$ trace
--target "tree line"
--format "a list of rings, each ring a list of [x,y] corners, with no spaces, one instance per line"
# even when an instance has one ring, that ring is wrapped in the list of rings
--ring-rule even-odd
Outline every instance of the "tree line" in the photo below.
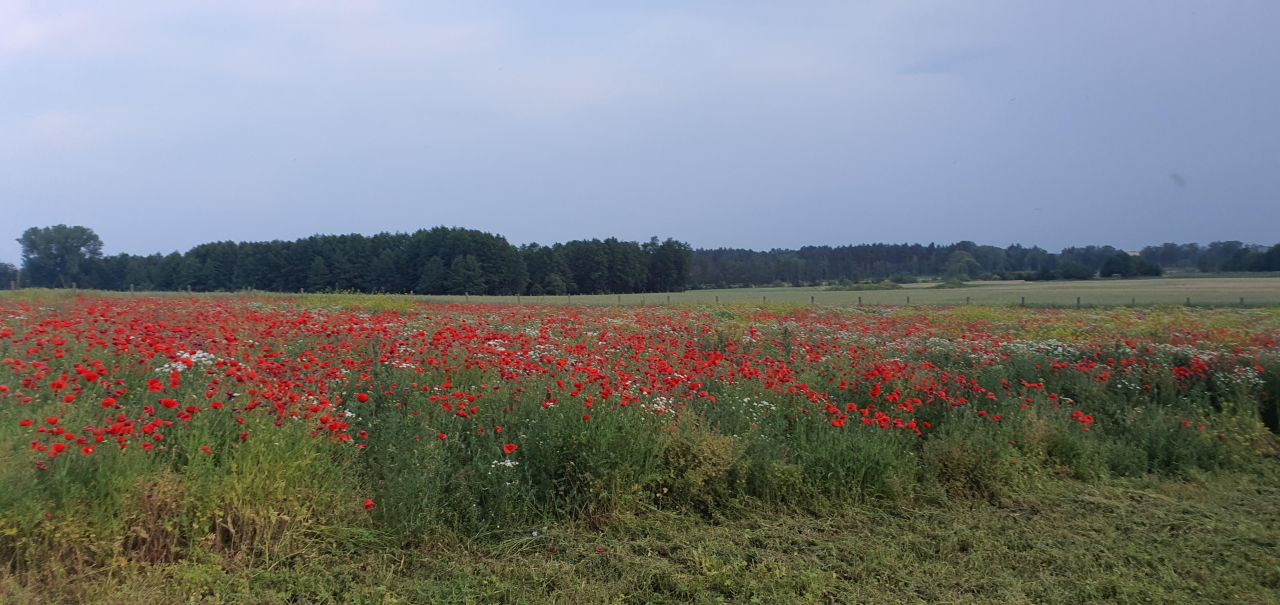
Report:
[[[1148,246],[1141,251],[1141,257],[1147,261],[1167,268],[1205,272],[1280,271],[1280,244],[1268,248],[1246,245],[1238,241],[1222,241],[1203,246],[1194,243],[1186,244],[1165,243],[1158,246]]]
[[[112,289],[230,291],[249,289],[292,292],[348,291],[429,294],[544,295],[651,292],[681,290],[687,284],[692,251],[687,244],[670,239],[640,243],[613,238],[572,241],[548,246],[533,244],[516,247],[500,236],[469,229],[439,227],[406,233],[319,235],[293,241],[237,242],[226,241],[201,244],[183,253],[142,255],[123,254],[103,256],[101,240],[90,228],[61,225],[28,229],[18,241],[22,244],[22,286]],[[0,277],[7,284],[20,278],[10,265]]]
[[[30,227],[19,239],[23,253],[21,268],[0,262],[0,288],[12,285],[130,290],[233,291],[247,289],[274,291],[344,291],[430,294],[539,295],[659,292],[698,288],[833,284],[889,281],[1001,279],[1051,280],[1160,275],[1167,270],[1192,272],[1280,271],[1280,243],[1269,248],[1236,241],[1148,246],[1135,254],[1110,246],[1068,247],[1055,254],[1038,247],[980,245],[966,240],[952,244],[867,244],[843,246],[807,246],[796,250],[692,249],[687,243],[655,237],[644,243],[613,238],[514,246],[503,237],[471,229],[439,227],[406,233],[319,235],[292,241],[240,242],[223,241],[201,244],[183,253],[140,255],[102,255],[102,240],[87,226]]]
[[[1269,248],[1237,242],[1215,242],[1205,247],[1194,244],[1168,244],[1149,246],[1134,254],[1109,245],[1069,247],[1057,253],[1016,244],[1004,248],[964,241],[953,244],[867,244],[843,246],[806,246],[797,250],[779,249],[764,251],[726,248],[694,251],[690,286],[706,288],[763,285],[803,285],[915,280],[925,278],[959,281],[979,279],[1045,280],[1153,276],[1162,275],[1166,269],[1212,273],[1242,271],[1280,271],[1280,243]]]

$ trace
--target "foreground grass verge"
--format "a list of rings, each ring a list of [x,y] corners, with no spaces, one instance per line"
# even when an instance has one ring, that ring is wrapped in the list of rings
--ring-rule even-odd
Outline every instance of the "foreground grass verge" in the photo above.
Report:
[[[1195,475],[1188,479],[1143,478],[1092,482],[1048,478],[1033,490],[1010,495],[998,503],[961,498],[931,503],[821,506],[816,509],[738,506],[713,519],[682,512],[639,511],[612,518],[599,529],[566,523],[467,540],[443,536],[433,543],[406,549],[390,538],[331,535],[306,550],[284,553],[271,562],[240,566],[230,557],[152,565],[123,562],[91,574],[40,579],[0,575],[0,601],[7,603],[415,603],[420,602],[547,603],[889,602],[1012,603],[1147,602],[1166,603],[1273,603],[1280,600],[1280,472],[1271,463],[1248,471]]]

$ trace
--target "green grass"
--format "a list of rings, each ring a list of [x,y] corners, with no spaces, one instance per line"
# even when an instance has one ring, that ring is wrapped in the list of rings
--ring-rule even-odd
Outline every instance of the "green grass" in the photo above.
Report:
[[[1010,281],[971,282],[965,287],[936,288],[936,283],[909,284],[899,288],[837,291],[819,287],[769,287],[697,290],[669,293],[550,296],[439,296],[344,294],[310,294],[304,295],[254,292],[253,296],[294,299],[303,304],[316,307],[357,305],[376,309],[405,310],[418,303],[464,303],[566,305],[686,305],[741,304],[849,306],[863,305],[1017,305],[1071,307],[1079,303],[1084,306],[1163,305],[1183,305],[1189,298],[1193,306],[1240,306],[1242,298],[1245,306],[1280,306],[1280,276],[1269,275],[1252,277],[1174,277],[1141,279],[1034,282]],[[0,291],[0,296],[36,302],[62,300],[76,294],[130,296],[126,293],[28,289],[19,291]],[[147,295],[186,296],[186,293],[147,293]],[[200,296],[240,296],[244,294],[214,294]]]
[[[191,560],[156,566],[123,562],[94,574],[60,578],[38,585],[22,585],[19,578],[0,576],[0,601],[11,604],[73,602],[98,604],[153,603],[908,603],[1274,603],[1280,600],[1280,476],[1271,462],[1262,469],[1177,480],[1146,478],[1089,483],[1050,478],[1032,492],[1012,494],[1000,503],[960,499],[907,506],[877,504],[731,510],[711,519],[685,512],[639,511],[613,518],[599,530],[578,523],[526,528],[473,541],[445,538],[411,549],[398,548],[393,536],[370,535],[357,550],[333,546],[353,541],[350,535],[319,536],[312,548],[286,553],[270,563],[245,566],[228,559]]]
[[[669,298],[671,304],[811,304],[834,306],[873,305],[906,305],[936,305],[1011,305],[1024,303],[1037,306],[1075,306],[1077,296],[1085,306],[1185,304],[1189,296],[1193,305],[1239,306],[1241,297],[1247,306],[1280,305],[1280,277],[1208,277],[1052,282],[977,282],[962,288],[935,288],[933,283],[911,284],[895,289],[856,291],[833,291],[818,287],[788,287],[700,290],[669,294],[578,296],[571,296],[573,304],[667,304]],[[571,297],[523,297],[523,301],[534,303],[565,304]],[[472,302],[514,302],[514,297],[469,297]],[[462,301],[463,297],[428,297],[432,299]]]

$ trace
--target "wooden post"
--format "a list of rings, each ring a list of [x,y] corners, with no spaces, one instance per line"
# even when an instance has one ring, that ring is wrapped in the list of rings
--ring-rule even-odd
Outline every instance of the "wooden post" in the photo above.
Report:
[[[516,300],[517,306],[520,306],[521,304],[521,298],[520,294],[517,294],[516,296]]]
[[[617,296],[617,306],[621,307],[621,296],[619,293]]]
[[[670,305],[671,299],[670,295],[667,295],[666,298],[666,302],[669,306]]]
[[[1077,297],[1076,303],[1076,307],[1078,310],[1081,306],[1081,298],[1079,297]]]
[[[1026,307],[1025,296],[1022,296],[1021,299],[1020,305],[1023,307]]]
[[[1188,296],[1186,299],[1186,306],[1191,306],[1191,298]]]
[[[813,295],[811,295],[811,306],[814,306],[815,304],[815,296]]]
[[[1136,297],[1131,297],[1131,307],[1136,306]]]
[[[719,297],[717,294],[715,297],[715,304],[719,305]]]
[[[908,305],[909,306],[911,304],[910,297],[911,296],[907,296],[906,299],[906,305]]]
[[[1240,297],[1239,302],[1240,302],[1240,306],[1243,307],[1245,306],[1244,297]]]
[[[762,295],[762,305],[765,304],[767,304],[767,296]]]
[[[862,306],[863,303],[862,298],[861,296],[858,296],[857,300],[857,304],[858,306]]]
[[[464,291],[464,302],[468,302],[469,304],[469,292]]]
[[[966,296],[965,300],[965,304],[968,305],[970,304],[970,297],[968,296]]]

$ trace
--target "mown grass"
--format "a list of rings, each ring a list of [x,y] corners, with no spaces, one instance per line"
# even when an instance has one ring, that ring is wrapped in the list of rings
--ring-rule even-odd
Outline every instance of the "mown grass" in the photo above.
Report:
[[[612,518],[600,529],[575,522],[529,527],[477,540],[445,537],[406,550],[391,536],[372,534],[361,536],[318,530],[314,543],[267,563],[243,564],[225,556],[159,565],[125,562],[88,574],[49,577],[37,585],[0,572],[0,597],[9,604],[72,602],[100,604],[151,603],[907,603],[1273,603],[1280,599],[1280,478],[1273,463],[1245,471],[1172,480],[1149,477],[1091,483],[1056,477],[996,503],[964,498],[908,506],[853,504],[734,508],[711,519],[685,511],[641,510]]]

